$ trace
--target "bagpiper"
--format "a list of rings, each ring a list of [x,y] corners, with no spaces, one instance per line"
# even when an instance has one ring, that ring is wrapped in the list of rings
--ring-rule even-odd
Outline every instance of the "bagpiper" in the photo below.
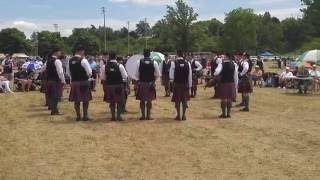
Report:
[[[213,74],[216,76],[220,76],[220,82],[218,86],[217,87],[217,93],[216,91],[217,98],[221,99],[221,106],[222,114],[218,117],[223,118],[231,118],[231,113],[232,103],[233,101],[236,97],[236,89],[238,82],[238,72],[236,64],[232,61],[232,56],[228,53],[227,52],[223,58],[223,63],[220,63],[216,69],[215,73]]]
[[[196,60],[197,59],[191,56],[191,63],[192,75],[192,79],[191,96],[192,98],[196,97],[197,93],[197,89],[199,76],[200,73],[203,68],[201,64]]]
[[[65,83],[65,78],[62,63],[59,57],[63,54],[62,53],[61,49],[54,49],[48,59],[44,67],[45,71],[43,71],[47,74],[46,91],[46,95],[48,98],[48,102],[49,108],[51,111],[51,115],[63,115],[59,113],[58,106],[58,104],[61,99],[63,91],[63,87]]]
[[[186,111],[188,107],[188,102],[190,99],[190,91],[189,91],[192,86],[192,71],[190,63],[183,57],[183,55],[182,51],[178,51],[177,54],[177,58],[175,62],[172,62],[170,70],[170,79],[172,83],[173,81],[173,91],[172,102],[174,102],[177,113],[175,120],[186,120]],[[182,118],[181,115],[181,104],[182,106]]]
[[[171,91],[170,84],[170,80],[169,73],[171,65],[171,60],[169,58],[168,54],[165,54],[165,60],[161,62],[161,64],[159,66],[161,74],[161,79],[163,87],[164,85],[165,91],[165,97],[170,97]]]
[[[104,101],[110,104],[111,105],[109,105],[112,116],[111,120],[114,121],[123,121],[121,114],[122,114],[124,110],[125,96],[125,86],[124,84],[128,77],[127,73],[123,65],[118,62],[117,61],[116,53],[114,52],[110,52],[109,55],[110,60],[103,67],[101,73],[101,79],[103,82],[104,88]]]
[[[244,108],[240,110],[244,112],[249,112],[249,106],[250,96],[249,96],[253,91],[251,74],[252,64],[250,60],[250,55],[246,53],[244,53],[241,61],[240,62],[238,71],[239,73],[239,79],[238,92],[242,94],[242,102],[240,105],[244,106]]]
[[[154,120],[151,117],[152,101],[156,99],[156,91],[155,87],[156,87],[155,81],[160,77],[160,72],[159,68],[158,63],[150,58],[150,50],[146,49],[144,51],[144,58],[139,61],[137,65],[136,73],[137,85],[137,94],[136,99],[140,101],[140,104],[141,116],[140,120]]]
[[[69,61],[69,63],[67,69],[67,73],[71,79],[71,88],[70,92],[69,99],[70,102],[74,102],[74,106],[76,113],[77,118],[75,119],[78,121],[82,120],[85,121],[89,121],[90,119],[88,115],[89,101],[93,100],[92,99],[92,96],[90,88],[90,84],[89,79],[92,75],[92,71],[89,63],[87,59],[85,59],[85,49],[81,47],[77,47],[74,55]],[[81,120],[80,106],[82,101],[83,105],[83,117]]]

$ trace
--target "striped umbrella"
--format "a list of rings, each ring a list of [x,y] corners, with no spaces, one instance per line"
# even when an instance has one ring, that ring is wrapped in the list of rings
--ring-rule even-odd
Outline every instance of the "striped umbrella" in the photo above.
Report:
[[[320,65],[320,50],[310,50],[312,51],[308,51],[304,53],[300,56],[298,58],[296,61],[298,64],[304,64],[306,62],[311,63],[315,63],[319,65]]]
[[[161,53],[157,52],[152,52],[151,54],[151,58],[159,64],[163,61],[165,60],[165,56]]]

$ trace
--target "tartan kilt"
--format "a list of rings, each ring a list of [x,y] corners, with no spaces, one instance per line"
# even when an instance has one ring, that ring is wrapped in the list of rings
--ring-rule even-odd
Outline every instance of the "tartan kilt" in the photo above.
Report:
[[[238,87],[238,92],[241,93],[252,93],[253,91],[252,83],[252,79],[251,75],[247,75],[242,77],[241,76]]]
[[[60,100],[62,96],[63,90],[63,84],[61,82],[51,81],[47,81],[46,84],[46,95],[50,98],[58,99]]]
[[[156,93],[155,84],[154,82],[148,83],[150,82],[139,82],[137,85],[137,94],[136,99],[142,101],[152,101],[156,99]]]
[[[42,80],[41,83],[40,92],[46,94],[47,88],[47,80]]]
[[[173,93],[172,100],[170,101],[175,102],[185,102],[190,101],[190,93],[189,89],[188,84],[182,84],[174,83],[173,86]]]
[[[79,81],[77,82],[71,82],[71,88],[69,97],[69,101],[74,102],[90,102],[88,101],[92,100],[92,96],[90,88],[90,82],[88,81]]]
[[[217,86],[215,94],[215,98],[220,99],[232,99],[232,100],[236,98],[236,90],[235,83],[221,83]]]
[[[108,103],[123,103],[124,101],[125,95],[124,86],[123,84],[113,85],[107,85],[105,82],[104,85],[104,101]]]

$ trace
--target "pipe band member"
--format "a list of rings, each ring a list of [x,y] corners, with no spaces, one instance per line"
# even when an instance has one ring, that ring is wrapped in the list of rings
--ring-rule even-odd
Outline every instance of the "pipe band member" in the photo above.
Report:
[[[127,73],[123,65],[117,62],[116,52],[110,52],[109,56],[110,60],[106,63],[101,70],[101,78],[103,82],[104,90],[104,101],[110,104],[111,105],[109,105],[112,116],[112,121],[123,121],[123,120],[120,115],[124,112],[125,94],[125,87],[124,82],[126,82],[128,77]]]
[[[231,60],[232,58],[230,54],[226,53],[223,60],[223,63],[219,64],[214,74],[216,76],[220,75],[221,79],[220,83],[217,88],[217,98],[221,99],[221,106],[222,114],[218,117],[223,118],[231,118],[231,114],[232,102],[236,97],[236,89],[238,82],[238,72],[236,64]]]
[[[170,79],[172,83],[173,81],[173,91],[172,102],[174,102],[177,113],[175,120],[186,120],[186,111],[188,107],[188,101],[190,101],[190,92],[189,90],[192,86],[192,72],[190,63],[183,57],[183,55],[182,51],[178,51],[177,54],[178,57],[175,62],[172,62],[170,70]],[[182,118],[180,110],[182,104]]]
[[[250,101],[249,94],[253,92],[252,81],[251,73],[252,65],[250,62],[250,55],[244,52],[242,60],[239,65],[239,76],[240,78],[238,88],[238,92],[242,94],[242,104],[240,105],[244,106],[244,108],[240,110],[243,112],[249,112],[249,99]]]
[[[51,111],[51,115],[63,115],[59,113],[58,106],[58,104],[62,97],[63,89],[63,87],[65,83],[65,78],[62,63],[60,59],[59,58],[62,54],[62,53],[61,49],[57,48],[52,51],[51,55],[48,59],[44,66],[44,71],[46,74],[46,79],[47,79],[45,91],[46,93],[46,97],[48,98],[48,102],[49,108]]]
[[[141,116],[140,120],[153,120],[151,117],[152,101],[156,99],[156,95],[155,82],[160,76],[160,72],[159,67],[156,61],[153,61],[150,57],[150,50],[146,49],[144,51],[144,58],[139,61],[137,66],[136,73],[136,78],[138,81],[137,88],[137,95],[135,99],[140,100],[140,104]]]
[[[203,66],[193,57],[191,61],[192,78],[192,82],[191,95],[192,98],[196,97],[197,93],[197,88],[198,84],[199,74],[203,68]]]
[[[93,100],[92,99],[92,96],[90,88],[90,84],[89,79],[92,75],[92,71],[89,63],[87,59],[85,59],[85,49],[81,47],[76,48],[76,49],[74,57],[71,58],[68,65],[67,69],[67,73],[71,79],[71,88],[70,92],[69,99],[70,102],[74,102],[74,107],[76,112],[76,116],[77,116],[76,120],[79,121],[81,120],[81,116],[80,109],[81,101],[83,104],[83,116],[82,120],[87,121],[91,120],[88,115],[89,101]]]
[[[161,73],[162,86],[163,85],[165,89],[165,97],[170,97],[171,91],[170,85],[170,81],[169,72],[171,67],[171,63],[172,63],[168,56],[168,54],[165,54],[165,61],[162,61],[160,65],[159,64],[159,68]]]

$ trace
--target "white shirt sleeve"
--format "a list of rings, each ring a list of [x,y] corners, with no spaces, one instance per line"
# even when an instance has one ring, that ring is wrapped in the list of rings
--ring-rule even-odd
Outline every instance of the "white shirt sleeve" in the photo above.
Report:
[[[163,66],[165,62],[166,61],[162,61],[159,65],[159,70],[161,74],[161,78],[163,76],[162,71],[163,73]]]
[[[140,66],[140,61],[138,61],[135,74],[136,80],[139,81],[140,79],[139,80],[140,74],[139,70]]]
[[[171,64],[169,72],[169,77],[171,82],[173,82],[174,78],[175,67],[175,63],[173,62],[171,62]]]
[[[243,69],[241,73],[240,72],[240,76],[243,76],[248,72],[249,68],[249,63],[247,62],[243,62]]]
[[[203,66],[197,61],[195,61],[195,64],[197,68],[196,71],[199,71],[203,69]]]
[[[105,67],[105,65],[102,65],[100,69],[100,76],[101,80],[104,80],[105,82],[106,78]]]
[[[91,79],[92,74],[92,70],[89,63],[87,59],[82,59],[81,64],[82,66],[85,70],[89,80],[90,77]]]
[[[126,82],[127,81],[128,75],[123,65],[121,64],[120,63],[119,67],[122,77],[123,81]]]
[[[63,68],[61,60],[57,59],[56,58],[55,63],[56,70],[60,80],[61,80],[62,83],[65,83],[65,80]]]
[[[188,61],[189,69],[189,78],[188,76],[189,88],[193,87],[192,86],[192,72],[191,65]]]
[[[2,61],[1,65],[4,66],[5,66],[5,63],[6,59]]]
[[[222,63],[219,63],[215,71],[214,76],[216,76],[220,74],[222,70],[223,66],[222,67]]]
[[[154,63],[154,67],[155,71],[154,72],[155,80],[157,80],[160,76],[161,78],[161,75],[158,64],[155,60]]]
[[[236,63],[234,63],[235,69],[234,74],[234,78],[235,86],[238,87],[238,80],[239,82],[238,75],[238,67]]]

